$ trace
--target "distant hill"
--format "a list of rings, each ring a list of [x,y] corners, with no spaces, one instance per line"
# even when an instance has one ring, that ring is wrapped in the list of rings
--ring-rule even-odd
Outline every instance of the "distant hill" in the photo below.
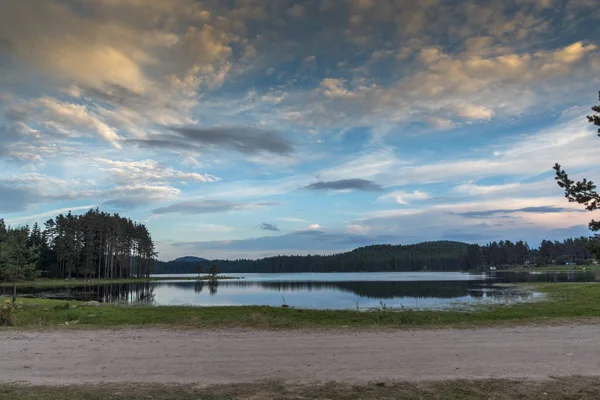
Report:
[[[580,265],[591,262],[592,255],[589,250],[590,239],[584,237],[565,239],[561,242],[554,240],[543,240],[539,248],[532,248],[524,241],[512,242],[508,240],[494,241],[483,246],[453,241],[433,241],[407,245],[376,245],[361,247],[351,251],[331,255],[283,256],[268,257],[256,260],[241,259],[237,260],[207,260],[197,257],[185,256],[169,262],[155,262],[153,273],[197,273],[200,265],[205,273],[213,265],[217,266],[219,273],[247,273],[251,272],[266,273],[309,272],[374,272],[397,271],[456,271],[477,269],[487,265],[502,268],[530,263],[540,265],[555,264],[564,265],[568,262]]]
[[[204,258],[192,256],[182,256],[184,257],[180,257],[169,262],[195,262],[193,263],[199,262],[203,262],[210,261]]]
[[[210,261],[204,258],[193,256],[183,256],[167,262],[161,261],[155,261],[152,273],[160,274],[171,273],[187,274],[198,273],[198,266],[202,267],[204,271],[208,271],[210,263]]]
[[[155,262],[154,273],[197,273],[197,264],[201,264],[204,271],[208,271],[211,265],[217,265],[219,273],[278,272],[360,272],[393,271],[456,271],[473,268],[477,265],[470,259],[470,245],[466,243],[450,241],[437,241],[408,245],[377,245],[361,247],[351,251],[327,256],[316,255],[300,256],[277,256],[254,260],[241,259],[237,260],[206,260],[194,257],[182,257],[169,262]]]

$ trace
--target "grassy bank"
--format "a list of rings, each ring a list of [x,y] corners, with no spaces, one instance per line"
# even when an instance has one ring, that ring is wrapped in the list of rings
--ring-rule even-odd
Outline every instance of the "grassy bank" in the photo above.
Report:
[[[562,272],[585,271],[600,271],[600,265],[596,264],[592,264],[590,265],[573,266],[561,265],[551,265],[536,267],[515,268],[511,269],[504,270],[500,270],[500,272]]]
[[[542,301],[502,306],[480,306],[471,310],[423,311],[383,309],[370,312],[347,310],[309,310],[251,306],[217,307],[167,306],[152,307],[148,306],[102,305],[97,307],[85,306],[81,303],[58,300],[20,299],[14,312],[16,327],[88,326],[93,327],[137,326],[170,326],[196,328],[210,328],[237,327],[267,329],[338,328],[344,327],[353,328],[387,327],[394,328],[429,327],[464,327],[494,325],[506,323],[552,323],[560,320],[576,318],[583,319],[600,317],[600,283],[577,284],[539,284],[531,285],[536,291],[546,293],[546,298]]]
[[[75,386],[36,386],[9,384],[0,384],[0,400],[57,400],[70,399],[93,400],[107,399],[120,400],[148,399],[159,400],[216,400],[259,399],[263,400],[310,399],[351,400],[367,399],[376,400],[400,399],[437,400],[516,399],[529,400],[546,399],[550,400],[575,399],[600,399],[600,378],[570,377],[541,381],[515,380],[456,380],[452,381],[379,383],[352,385],[335,383],[304,385],[292,385],[279,382],[268,382],[248,384],[223,385],[200,388],[196,385],[120,384],[87,385]]]
[[[143,283],[151,281],[166,281],[181,280],[189,281],[218,279],[219,280],[240,279],[236,277],[224,276],[217,276],[215,279],[208,275],[204,275],[199,277],[195,276],[191,277],[161,277],[139,278],[104,279],[38,279],[31,281],[23,281],[17,282],[17,287],[64,287],[89,286],[109,284],[124,284]],[[0,287],[13,287],[13,282],[0,282]]]

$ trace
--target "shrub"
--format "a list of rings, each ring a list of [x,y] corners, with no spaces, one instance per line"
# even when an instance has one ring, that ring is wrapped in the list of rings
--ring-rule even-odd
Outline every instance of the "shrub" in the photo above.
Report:
[[[0,326],[13,326],[15,322],[13,305],[12,305],[10,301],[6,301],[2,306],[0,309]]]
[[[70,305],[67,301],[66,303],[58,304],[54,306],[54,309],[58,310],[61,309],[69,309]]]

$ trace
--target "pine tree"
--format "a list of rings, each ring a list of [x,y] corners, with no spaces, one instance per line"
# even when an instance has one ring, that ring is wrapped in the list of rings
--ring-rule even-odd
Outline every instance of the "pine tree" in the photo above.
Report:
[[[5,239],[0,244],[0,279],[4,281],[13,282],[13,295],[12,299],[13,305],[16,300],[17,281],[36,279],[39,274],[39,270],[35,267],[39,256],[39,245],[33,245],[30,243],[29,230],[26,226],[7,230]]]
[[[596,185],[591,181],[586,179],[576,182],[570,179],[566,172],[557,162],[554,167],[556,174],[555,178],[559,186],[564,189],[566,198],[571,202],[576,202],[584,205],[588,211],[593,211],[600,208],[600,196],[596,189]],[[598,127],[598,136],[600,136],[600,108],[600,104],[592,107],[595,114],[587,117],[589,122]],[[589,241],[590,250],[598,257],[600,257],[600,235],[594,234],[594,240]],[[594,232],[600,231],[600,221],[592,220],[589,224],[590,230]]]

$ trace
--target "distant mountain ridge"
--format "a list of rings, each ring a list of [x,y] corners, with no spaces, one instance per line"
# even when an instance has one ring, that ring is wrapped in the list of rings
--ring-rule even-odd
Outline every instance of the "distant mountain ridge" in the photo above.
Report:
[[[210,260],[204,258],[193,256],[183,256],[170,261],[169,260],[170,263],[179,262],[206,262]]]
[[[367,272],[400,271],[451,271],[472,270],[487,266],[511,266],[529,263],[544,265],[553,263],[562,264],[569,262],[580,265],[593,256],[587,247],[588,239],[584,237],[564,239],[563,242],[544,240],[538,248],[531,248],[526,242],[494,241],[482,246],[462,242],[441,240],[405,245],[374,245],[362,247],[350,251],[329,255],[285,256],[275,256],[254,260],[248,259],[226,260],[207,260],[199,257],[187,256],[168,262],[155,261],[153,273],[196,273],[207,272],[211,266],[215,265],[220,273],[252,273],[321,272]]]
[[[259,272],[263,273],[282,272],[364,272],[387,271],[455,271],[475,267],[468,256],[470,244],[451,241],[436,241],[407,245],[375,245],[362,247],[346,252],[331,255],[283,256],[277,256],[254,260],[245,259],[231,260],[207,260],[197,257],[187,256],[168,262],[157,261],[154,266],[154,273],[198,273],[198,262],[206,273],[212,265],[216,265],[220,273],[238,273]]]

